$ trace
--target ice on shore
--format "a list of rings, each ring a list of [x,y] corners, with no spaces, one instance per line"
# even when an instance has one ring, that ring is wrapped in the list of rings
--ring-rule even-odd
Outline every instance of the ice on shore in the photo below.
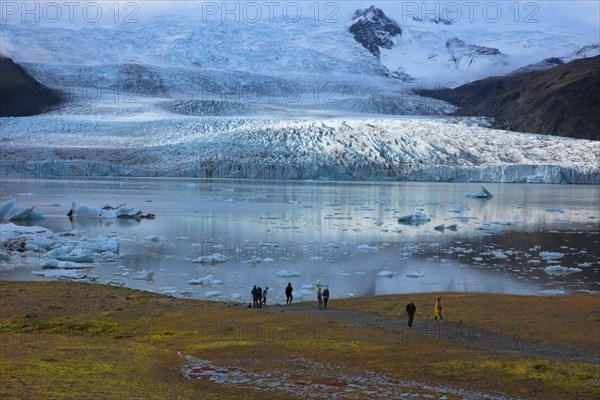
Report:
[[[88,268],[91,266],[69,261],[61,261],[57,259],[51,259],[42,263],[41,268],[48,269],[81,269]]]
[[[34,207],[30,207],[24,210],[20,210],[17,203],[16,199],[12,199],[3,203],[0,207],[0,221],[27,221],[43,219],[46,217],[42,213],[34,210]]]
[[[80,279],[86,277],[78,271],[73,269],[52,269],[50,270],[38,271],[34,271],[31,273],[32,275],[41,276],[48,278],[55,278]]]
[[[574,268],[566,267],[559,265],[554,265],[552,266],[546,267],[544,270],[547,274],[552,275],[565,275],[573,273],[581,272],[583,270],[579,268]]]
[[[493,198],[493,195],[483,186],[482,185],[479,191],[465,193],[464,196],[468,198],[489,199]]]
[[[137,276],[132,277],[132,279],[137,280],[154,281],[154,277],[153,279],[155,272],[153,271],[148,271],[150,272],[144,271],[140,271]]]

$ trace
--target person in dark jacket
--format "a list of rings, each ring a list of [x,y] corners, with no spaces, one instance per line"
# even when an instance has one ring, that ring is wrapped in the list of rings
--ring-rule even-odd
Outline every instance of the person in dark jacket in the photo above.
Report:
[[[413,301],[411,301],[406,307],[406,311],[408,314],[408,327],[412,329],[414,315],[416,312],[416,306],[415,306]]]
[[[253,300],[253,308],[259,307],[258,306],[258,289],[255,284],[251,292],[251,293]]]
[[[293,299],[293,288],[290,282],[288,285],[285,290],[286,298],[286,304],[291,304],[291,303]]]
[[[322,295],[324,304],[324,308],[328,308],[327,307],[329,296],[329,290],[327,285],[326,287],[323,291]]]
[[[262,308],[263,292],[262,288],[261,287],[257,287],[257,298],[258,308]]]
[[[262,295],[262,304],[266,305],[268,291],[269,289],[269,287],[267,287],[263,290]]]

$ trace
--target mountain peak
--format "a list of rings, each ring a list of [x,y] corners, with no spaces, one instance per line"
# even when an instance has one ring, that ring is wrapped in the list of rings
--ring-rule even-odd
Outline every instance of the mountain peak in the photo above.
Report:
[[[381,48],[391,49],[394,44],[393,38],[402,34],[402,30],[398,24],[393,20],[386,16],[382,10],[374,6],[362,10],[357,10],[353,16],[353,22],[348,31],[353,34],[355,40],[372,53],[374,56],[379,57]]]

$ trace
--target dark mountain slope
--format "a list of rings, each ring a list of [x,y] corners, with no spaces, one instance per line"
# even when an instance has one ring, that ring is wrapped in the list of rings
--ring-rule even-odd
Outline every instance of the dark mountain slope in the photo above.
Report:
[[[487,116],[506,122],[507,128],[512,131],[531,132],[596,140],[600,140],[600,56],[577,60],[542,71],[536,71],[510,76],[492,77],[470,83],[454,89],[426,90],[418,91],[422,95],[442,99],[460,107],[456,114],[466,116]]]
[[[63,100],[61,94],[42,85],[32,77],[19,65],[15,63],[9,58],[0,55],[0,117],[17,116],[26,116],[39,114],[47,111],[61,103]]]

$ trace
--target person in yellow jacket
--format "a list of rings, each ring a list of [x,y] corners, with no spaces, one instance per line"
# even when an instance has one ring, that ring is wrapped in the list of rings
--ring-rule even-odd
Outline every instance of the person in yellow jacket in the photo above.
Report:
[[[443,313],[442,315],[443,308],[442,303],[442,299],[440,296],[435,303],[434,306],[434,320],[437,320],[439,316],[440,322],[443,318]]]

